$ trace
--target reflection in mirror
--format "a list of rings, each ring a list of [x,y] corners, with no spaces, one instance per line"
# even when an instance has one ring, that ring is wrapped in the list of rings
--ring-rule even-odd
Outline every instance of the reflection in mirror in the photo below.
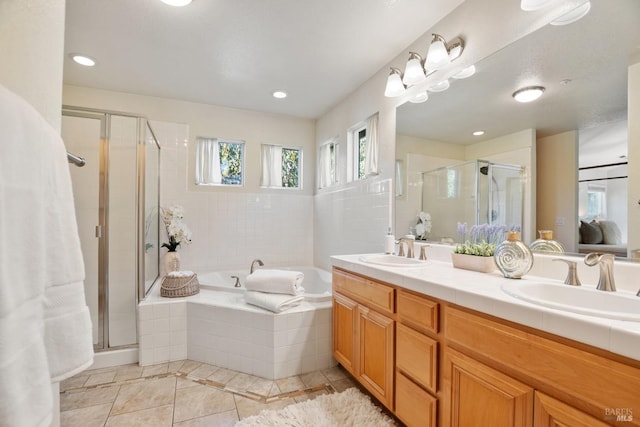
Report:
[[[465,224],[465,228],[483,224],[501,227],[505,230],[521,230],[523,213],[523,168],[519,166],[488,162],[483,160],[475,160],[445,167],[422,173],[422,211],[430,214],[432,227],[429,239],[435,241],[452,241],[463,243],[467,236],[459,236],[459,223]]]
[[[564,26],[547,26],[517,41],[476,64],[477,73],[468,79],[455,81],[447,91],[433,94],[424,104],[404,104],[397,108],[396,159],[405,162],[404,195],[396,198],[396,235],[404,234],[408,224],[414,223],[420,206],[414,201],[422,195],[421,173],[444,166],[479,159],[524,166],[525,176],[523,241],[530,242],[538,238],[537,230],[550,230],[568,252],[578,252],[579,226],[578,157],[582,157],[582,136],[586,130],[627,121],[627,76],[631,59],[640,45],[640,2],[633,0],[619,0],[614,7],[606,2],[593,2],[589,14],[575,23]],[[532,85],[547,87],[542,97],[535,102],[527,104],[515,103],[511,96],[518,88]],[[606,213],[625,212],[632,202],[623,190],[617,190],[617,196],[624,194],[624,202]],[[606,142],[598,149],[601,165],[605,154],[613,151],[611,142]],[[630,155],[627,160],[630,166],[639,161]],[[475,130],[485,130],[484,136],[473,136]],[[621,234],[627,234],[625,226],[619,226]],[[622,242],[629,240],[623,235]]]

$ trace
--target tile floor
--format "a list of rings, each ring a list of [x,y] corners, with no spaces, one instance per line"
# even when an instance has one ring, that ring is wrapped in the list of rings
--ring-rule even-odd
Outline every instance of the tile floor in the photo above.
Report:
[[[61,427],[124,426],[128,427],[139,426],[178,426],[182,427],[203,426],[233,426],[238,420],[258,413],[263,409],[276,409],[323,394],[343,390],[356,385],[350,376],[339,366],[325,370],[278,380],[269,380],[235,371],[189,360],[184,360],[143,367],[133,364],[85,371],[60,383]]]

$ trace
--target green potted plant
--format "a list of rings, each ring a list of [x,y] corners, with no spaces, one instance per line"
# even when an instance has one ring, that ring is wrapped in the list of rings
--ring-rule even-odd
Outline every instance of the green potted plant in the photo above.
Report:
[[[488,273],[493,272],[496,268],[494,257],[494,253],[496,246],[496,242],[504,232],[505,226],[491,226],[486,224],[471,227],[468,234],[468,239],[456,245],[452,254],[452,262],[454,267],[464,269]],[[458,223],[458,234],[463,240],[467,235],[466,223],[462,224]]]

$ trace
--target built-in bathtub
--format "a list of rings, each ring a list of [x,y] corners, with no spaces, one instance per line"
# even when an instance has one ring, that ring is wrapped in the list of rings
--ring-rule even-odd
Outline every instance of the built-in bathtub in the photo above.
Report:
[[[328,271],[312,267],[273,267],[278,269],[299,271],[305,275],[302,284],[304,291],[303,295],[306,301],[314,302],[331,301],[331,275]],[[198,278],[202,289],[206,289],[219,290],[233,292],[243,292],[247,289],[244,286],[249,271],[240,270],[227,270],[222,271],[198,273]],[[235,286],[238,279],[240,287]]]
[[[331,333],[331,276],[329,272],[312,267],[293,267],[289,269],[303,272],[305,276],[302,285],[305,289],[305,300],[298,306],[277,314],[245,303],[243,297],[244,287],[234,288],[235,280],[230,276],[238,276],[242,285],[249,271],[235,270],[226,270],[197,273],[201,285],[199,294],[183,298],[164,298],[160,296],[160,284],[156,283],[146,299],[139,304],[139,361],[142,366],[187,358],[270,379],[277,379],[336,366],[332,356]]]

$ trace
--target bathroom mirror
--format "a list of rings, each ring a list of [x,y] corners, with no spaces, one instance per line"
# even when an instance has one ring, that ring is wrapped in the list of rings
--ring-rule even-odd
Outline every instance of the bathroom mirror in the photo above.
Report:
[[[502,154],[519,150],[519,143],[505,143],[504,138],[514,136],[537,139],[572,131],[576,132],[627,119],[627,74],[631,56],[639,53],[640,39],[640,2],[633,0],[621,0],[614,3],[593,2],[590,12],[581,20],[566,26],[548,25],[495,53],[476,64],[477,73],[467,79],[451,80],[451,87],[443,93],[430,93],[429,100],[421,104],[405,103],[397,108],[396,131],[396,158],[404,163],[404,194],[396,198],[396,234],[404,234],[408,224],[416,218],[420,183],[417,173],[463,161],[476,160],[474,147],[484,143],[492,145],[495,158],[482,160],[501,161]],[[516,103],[512,97],[514,90],[531,85],[542,85],[547,89],[538,101],[526,104]],[[572,247],[577,248],[578,207],[576,202],[574,218],[558,218],[568,222],[558,225],[570,228],[575,238]],[[600,149],[600,162],[613,162],[623,153],[613,150]],[[577,158],[572,158],[561,166],[576,171],[575,191],[577,195]],[[536,211],[535,199],[525,209],[525,216]],[[556,189],[537,187],[538,195]],[[640,159],[628,158],[629,164],[640,163]],[[473,131],[485,131],[483,136],[474,136]],[[544,165],[537,164],[536,172],[540,173]],[[537,235],[528,235],[527,241],[535,240]],[[535,166],[535,149],[530,160]]]

